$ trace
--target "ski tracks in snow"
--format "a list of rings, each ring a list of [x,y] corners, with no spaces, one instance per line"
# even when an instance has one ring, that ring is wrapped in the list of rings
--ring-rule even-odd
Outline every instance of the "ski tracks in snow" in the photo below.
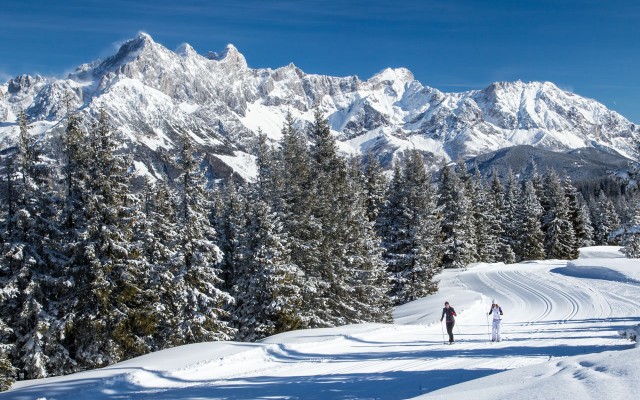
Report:
[[[469,358],[474,358],[474,369],[506,370],[547,360],[550,356],[544,350],[556,346],[565,346],[569,355],[571,346],[577,346],[586,329],[615,316],[614,309],[623,302],[640,311],[640,302],[634,301],[629,305],[628,293],[617,295],[614,288],[622,283],[608,283],[596,284],[555,273],[550,270],[566,265],[561,260],[494,267],[486,265],[461,271],[449,276],[450,287],[476,293],[476,303],[460,309],[455,330],[456,344],[451,346],[442,343],[442,328],[437,321],[419,321],[427,324],[382,325],[374,329],[349,335],[336,334],[328,340],[307,342],[302,345],[269,343],[265,344],[262,365],[221,376],[219,382],[241,378],[250,380],[258,376],[322,376],[328,379],[368,380],[375,376],[381,379],[408,371],[460,371],[468,368]],[[489,320],[484,318],[494,297],[505,312],[503,323],[503,342],[491,344],[488,336]]]

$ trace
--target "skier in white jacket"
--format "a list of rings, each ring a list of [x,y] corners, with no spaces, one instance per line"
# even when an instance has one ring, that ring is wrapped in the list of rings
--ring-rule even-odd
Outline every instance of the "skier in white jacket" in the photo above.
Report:
[[[491,308],[487,315],[493,315],[492,334],[492,342],[497,341],[501,341],[500,325],[501,321],[501,316],[504,314],[501,308],[493,298]]]

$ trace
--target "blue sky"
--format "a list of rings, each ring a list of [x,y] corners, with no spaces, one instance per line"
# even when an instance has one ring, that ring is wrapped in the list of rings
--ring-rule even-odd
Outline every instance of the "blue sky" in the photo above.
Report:
[[[407,67],[422,84],[448,92],[482,88],[495,81],[552,81],[562,88],[599,101],[635,122],[640,123],[640,5],[637,0],[394,0],[214,0],[210,1],[170,0],[137,1],[133,0],[3,0],[0,6],[0,81],[24,73],[62,77],[80,64],[114,53],[119,44],[143,31],[171,50],[187,42],[200,53],[223,50],[227,43],[232,43],[244,54],[250,67],[279,67],[292,62],[306,72],[339,76],[356,75],[364,79],[387,67]]]

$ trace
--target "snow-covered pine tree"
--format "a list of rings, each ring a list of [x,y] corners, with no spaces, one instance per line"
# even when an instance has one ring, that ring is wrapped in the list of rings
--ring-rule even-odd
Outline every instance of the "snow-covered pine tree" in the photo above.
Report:
[[[403,276],[403,271],[410,269],[413,262],[410,258],[414,253],[411,249],[412,242],[410,234],[416,230],[410,229],[410,224],[414,216],[404,212],[408,209],[408,200],[404,189],[405,177],[400,163],[396,163],[387,193],[387,197],[379,216],[376,226],[377,233],[380,238],[383,251],[383,260],[386,265],[390,278],[391,285],[390,294],[393,303],[397,305],[405,302],[402,294],[407,283]]]
[[[522,199],[521,187],[516,177],[511,168],[508,168],[506,178],[504,196],[504,210],[503,221],[505,236],[511,248],[513,249],[516,262],[523,259],[523,250],[520,240],[522,233],[522,226],[518,223],[524,218],[520,214],[521,209],[520,206]]]
[[[145,292],[140,251],[132,242],[136,207],[135,200],[129,194],[127,160],[115,154],[116,143],[110,128],[108,115],[101,109],[97,123],[91,128],[87,149],[91,162],[88,167],[90,179],[86,185],[86,195],[87,216],[86,233],[82,244],[83,258],[79,267],[85,269],[77,294],[83,299],[76,304],[73,325],[77,358],[85,367],[99,367],[149,352],[147,340],[155,329],[155,321],[147,308],[152,305],[145,303]]]
[[[315,304],[316,326],[333,326],[361,322],[372,315],[371,305],[380,299],[372,293],[378,293],[372,282],[379,282],[379,275],[383,269],[380,257],[380,249],[371,223],[366,216],[364,190],[349,171],[346,161],[337,152],[336,140],[331,133],[328,122],[317,109],[314,121],[310,128],[309,135],[312,139],[311,157],[315,179],[312,186],[313,197],[308,205],[312,211],[313,219],[320,229],[317,235],[317,264],[310,264],[316,268],[305,275],[317,278],[317,293],[312,299]],[[369,298],[362,297],[365,291],[369,291]]]
[[[258,144],[256,162],[257,166],[256,189],[259,192],[262,199],[267,202],[268,206],[275,212],[281,213],[284,208],[282,196],[283,191],[282,174],[278,169],[280,167],[277,153],[267,144],[267,136],[260,132],[258,138]]]
[[[545,251],[548,259],[575,259],[578,255],[574,229],[570,217],[569,203],[565,195],[564,189],[556,172],[550,169],[546,175],[545,183],[546,197],[548,202],[549,208],[543,218],[543,227],[545,234]]]
[[[152,310],[148,310],[149,316],[155,320],[155,327],[149,345],[152,351],[176,346],[182,343],[174,337],[178,331],[178,327],[182,318],[175,306],[176,300],[181,297],[174,285],[175,273],[177,268],[175,247],[178,241],[174,196],[165,179],[159,179],[153,182],[146,178],[142,194],[143,198],[142,208],[144,216],[136,225],[136,234],[134,241],[138,243],[145,266],[143,270],[146,295],[146,303],[154,306]]]
[[[366,191],[367,199],[366,198],[367,215],[370,221],[375,223],[377,220],[385,201],[387,187],[389,183],[385,175],[381,165],[377,157],[372,152],[368,152],[365,158],[364,179],[364,187]]]
[[[438,204],[438,195],[432,183],[432,177],[426,170],[422,155],[417,151],[409,151],[404,172],[404,182],[407,210],[411,216],[410,227],[412,236],[411,253],[411,267],[405,277],[411,284],[401,297],[407,302],[434,293],[438,290],[438,283],[434,276],[442,270],[442,256],[443,248],[440,235],[440,218]]]
[[[41,300],[34,290],[37,286],[38,272],[42,267],[34,257],[35,253],[32,228],[34,221],[31,214],[35,200],[33,195],[34,185],[31,174],[36,155],[34,154],[33,143],[28,133],[27,117],[24,111],[19,114],[18,121],[20,133],[17,153],[7,156],[7,164],[5,170],[5,185],[2,198],[3,208],[3,224],[1,234],[3,246],[1,263],[3,267],[1,314],[11,328],[13,336],[10,340],[14,343],[12,358],[15,365],[31,377],[40,378],[47,376],[46,359],[42,350],[42,327],[40,323],[43,314]]]
[[[303,297],[308,300],[304,302],[301,313],[301,319],[304,327],[327,326],[317,314],[317,300],[322,286],[319,271],[319,251],[321,239],[321,226],[313,213],[312,206],[315,202],[316,193],[312,183],[314,177],[311,167],[311,157],[306,140],[296,128],[293,118],[288,113],[282,132],[282,138],[280,151],[276,153],[278,179],[282,186],[282,215],[281,219],[284,225],[284,232],[287,236],[291,252],[291,262],[299,267],[305,275],[305,284]]]
[[[216,243],[216,233],[212,226],[208,216],[211,205],[206,191],[207,181],[200,167],[200,163],[194,154],[194,148],[188,137],[184,134],[182,147],[177,164],[181,172],[178,182],[179,194],[177,213],[178,227],[176,231],[180,239],[176,247],[179,267],[175,274],[174,285],[182,295],[175,304],[179,314],[183,316],[176,339],[185,343],[217,340],[228,340],[233,333],[227,322],[228,314],[225,307],[234,300],[228,293],[219,289],[221,284],[220,271],[217,267],[222,258],[222,253]]]
[[[78,344],[88,332],[77,326],[77,319],[82,318],[79,309],[84,301],[85,292],[90,294],[89,301],[93,298],[92,288],[88,285],[93,281],[91,269],[87,267],[85,251],[89,214],[88,199],[88,190],[91,178],[89,166],[92,160],[88,145],[88,137],[83,127],[83,120],[68,108],[66,129],[62,139],[62,183],[61,181],[63,204],[59,224],[61,228],[59,263],[61,270],[61,276],[66,276],[66,282],[73,282],[59,297],[57,308],[61,319],[60,323],[52,327],[69,353],[58,352],[59,355],[63,354],[69,359],[70,363],[60,362],[56,363],[61,369],[60,373],[69,373],[97,366],[86,362],[79,354],[80,350]]]
[[[515,254],[512,248],[504,227],[506,225],[505,218],[505,214],[504,189],[497,172],[494,168],[492,172],[492,177],[488,193],[488,197],[490,208],[488,213],[490,234],[496,239],[496,252],[492,262],[496,262],[515,263]]]
[[[367,182],[364,175],[360,169],[360,162],[356,159],[352,159],[349,165],[349,175],[347,193],[344,199],[351,199],[351,206],[345,205],[345,233],[346,239],[344,243],[347,269],[350,273],[346,283],[353,288],[353,302],[354,310],[353,321],[372,322],[391,322],[392,304],[388,295],[390,289],[388,276],[385,263],[383,262],[381,245],[375,231],[375,222],[369,219],[367,203],[370,198],[364,186]]]
[[[301,311],[304,282],[304,274],[291,260],[289,242],[280,219],[286,207],[281,195],[285,190],[282,182],[284,178],[279,156],[268,147],[265,135],[259,136],[257,161],[258,171],[256,182],[247,189],[247,198],[236,192],[234,183],[229,183],[223,215],[221,247],[223,246],[232,293],[236,301],[232,314],[234,325],[237,329],[237,338],[241,340],[255,340],[277,333],[299,328],[304,325]],[[289,114],[287,118],[289,126],[292,130],[293,122]]]
[[[239,189],[234,180],[230,177],[221,191],[222,200],[216,221],[213,225],[216,230],[218,237],[217,242],[222,254],[222,260],[220,264],[220,270],[221,288],[228,292],[235,298],[237,293],[237,281],[244,278],[245,272],[245,262],[247,257],[246,238],[249,216],[248,209],[249,205],[246,196],[246,187],[241,184]],[[241,306],[236,303],[234,307]]]
[[[284,214],[291,214],[291,217],[298,216],[298,218],[292,218],[291,224],[295,225],[299,225],[298,220],[305,212],[309,213],[307,205],[313,196],[312,189],[313,174],[311,170],[311,157],[306,140],[303,136],[295,127],[295,123],[291,115],[292,114],[288,114],[282,132],[282,137],[280,152],[276,156],[277,161],[281,164],[276,170],[282,175],[280,179],[284,189],[282,195],[285,205]],[[297,231],[292,225],[288,230]],[[307,228],[301,226],[299,230],[306,230]],[[283,221],[289,221],[288,215]],[[294,259],[296,257],[295,252],[298,251],[294,249]]]
[[[79,239],[83,234],[85,228],[87,217],[85,193],[87,192],[87,187],[91,179],[89,167],[92,161],[91,156],[86,150],[88,141],[86,133],[83,128],[83,122],[79,116],[69,111],[67,126],[62,140],[63,150],[63,164],[62,168],[63,178],[62,186],[64,191],[64,205],[61,220],[62,229],[65,233],[66,237],[65,243],[69,246],[67,257],[72,259],[74,251],[72,248],[79,246]]]
[[[0,350],[0,392],[6,391],[11,387],[15,380],[14,378],[15,370],[9,359],[4,352],[5,351]]]
[[[41,143],[29,134],[29,139],[20,141],[20,154],[26,154],[23,168],[28,178],[24,180],[27,195],[24,199],[33,199],[24,203],[25,209],[29,211],[31,221],[25,238],[29,248],[28,257],[36,261],[31,269],[34,299],[28,308],[34,311],[36,307],[42,307],[31,335],[40,338],[42,354],[32,352],[26,364],[32,364],[34,359],[46,361],[46,367],[39,372],[45,371],[48,376],[66,374],[76,367],[61,339],[60,332],[64,331],[65,317],[59,306],[59,299],[63,299],[68,290],[68,277],[61,246],[63,235],[61,231],[59,218],[61,209],[62,199],[59,192],[54,188],[53,179],[54,174],[50,162],[46,160],[40,147]]]
[[[616,245],[616,239],[610,237],[610,234],[621,226],[618,214],[612,202],[602,190],[598,194],[593,212],[594,239],[597,245]]]
[[[492,211],[489,202],[484,180],[476,163],[474,166],[474,175],[471,181],[471,188],[470,192],[472,209],[474,216],[476,244],[476,253],[477,261],[486,262],[490,262],[494,260],[497,252],[497,238],[493,236],[490,228]]]
[[[246,241],[242,247],[246,249],[246,258],[242,260],[243,268],[240,275],[235,278],[234,292],[236,303],[233,313],[233,322],[238,331],[236,336],[239,340],[254,341],[278,333],[301,328],[300,310],[302,303],[303,274],[297,266],[292,264],[287,246],[286,236],[282,231],[282,225],[277,216],[259,195],[254,195],[250,208],[249,224],[243,237]]]
[[[13,345],[9,343],[12,331],[0,317],[0,392],[8,390],[15,380],[17,370],[13,365],[8,355],[12,351]],[[0,290],[0,302],[5,301],[4,292]]]
[[[538,171],[536,162],[532,160],[530,162],[530,167],[531,171],[530,178],[536,193],[536,195],[541,206],[543,211],[540,222],[543,233],[545,233],[544,218],[550,208],[550,202],[547,198],[547,192],[545,188],[544,178]]]
[[[580,219],[581,218],[584,222],[584,229],[583,240],[581,244],[579,242],[579,246],[582,247],[593,246],[595,243],[594,237],[595,231],[592,220],[590,207],[588,202],[584,198],[580,192],[577,193],[578,203],[580,206],[579,211],[581,215]]]
[[[422,157],[417,151],[409,151],[403,168],[396,163],[387,198],[378,220],[377,230],[382,241],[383,257],[390,275],[392,287],[390,292],[392,300],[395,304],[402,304],[433,293],[437,290],[437,283],[433,278],[441,268],[440,222],[438,218],[437,197],[429,175],[426,171]]]
[[[636,201],[635,206],[635,211],[633,217],[624,229],[621,240],[622,249],[620,250],[627,258],[640,258],[640,202]]]
[[[443,247],[442,260],[444,268],[460,268],[465,267],[471,262],[474,253],[472,236],[473,230],[472,208],[463,184],[460,180],[454,168],[450,166],[444,166],[440,180],[439,197],[439,205],[442,217],[440,223]]]
[[[56,219],[57,215],[56,198],[50,184],[51,171],[49,165],[43,159],[40,147],[29,132],[27,117],[22,111],[18,118],[20,132],[16,154],[8,157],[15,157],[9,181],[13,196],[10,200],[7,229],[3,229],[4,253],[11,275],[4,290],[16,290],[16,295],[3,305],[11,309],[4,312],[15,336],[14,363],[30,378],[41,378],[49,375],[50,362],[46,347],[50,350],[58,350],[59,342],[55,334],[51,334],[50,327],[56,324],[56,310],[52,308],[53,300],[60,292],[61,281],[57,279],[58,267],[53,263],[57,232]]]
[[[236,337],[240,340],[255,340],[253,326],[241,326],[247,322],[244,314],[255,300],[253,297],[256,293],[247,293],[252,282],[255,278],[251,261],[251,243],[249,239],[250,204],[248,197],[248,188],[243,184],[238,185],[230,177],[223,188],[223,201],[219,221],[216,225],[219,237],[218,242],[223,255],[220,276],[223,281],[221,287],[228,292],[234,299],[234,303],[231,309],[231,324],[236,330]],[[252,307],[251,312],[256,310]]]
[[[544,234],[541,228],[541,219],[544,210],[540,204],[534,184],[531,180],[527,180],[524,184],[523,196],[520,202],[520,208],[518,224],[520,225],[521,229],[520,241],[521,251],[520,255],[522,260],[541,260],[545,259],[544,240]]]
[[[543,205],[541,200],[545,193],[544,186],[544,182],[543,178],[538,171],[537,165],[535,161],[531,160],[529,167],[531,171],[530,176],[530,180],[532,183],[536,193],[536,195],[542,206],[544,211],[546,211]]]
[[[581,247],[592,245],[593,228],[590,219],[584,209],[584,201],[582,196],[573,185],[569,176],[565,175],[563,182],[563,186],[569,207],[570,219],[573,225],[576,241],[576,250]]]
[[[349,222],[346,219],[352,199],[348,197],[348,173],[345,160],[338,155],[335,140],[331,133],[328,122],[323,116],[319,109],[315,109],[314,121],[310,127],[309,136],[312,141],[311,154],[312,168],[315,173],[312,191],[314,195],[309,204],[314,218],[319,225],[317,255],[318,262],[314,267],[318,281],[318,291],[314,298],[317,321],[314,326],[337,326],[352,322],[356,311],[353,302],[353,288],[347,284],[351,272],[346,263],[346,227]]]
[[[0,239],[3,247],[1,252],[6,253],[11,247],[11,239],[14,235],[16,215],[19,207],[18,203],[20,194],[17,188],[17,175],[15,161],[15,156],[9,156],[4,158],[3,163],[2,185],[0,188],[0,208],[1,214]],[[7,275],[13,275],[11,269],[7,267]]]
[[[476,217],[477,211],[476,206],[473,202],[475,195],[475,188],[472,176],[468,173],[465,161],[461,159],[458,162],[456,166],[456,172],[464,190],[466,200],[468,203],[468,207],[471,211],[467,213],[469,220],[466,224],[469,230],[468,234],[469,240],[468,244],[471,253],[469,258],[469,262],[477,262],[479,259],[478,249],[477,224]]]

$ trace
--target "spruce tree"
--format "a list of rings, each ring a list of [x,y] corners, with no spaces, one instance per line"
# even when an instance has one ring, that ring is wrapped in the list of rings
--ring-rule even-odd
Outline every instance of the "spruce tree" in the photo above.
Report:
[[[337,326],[352,322],[356,311],[353,304],[353,288],[347,284],[350,272],[346,263],[345,234],[346,215],[353,199],[348,199],[348,172],[345,160],[338,155],[335,140],[332,135],[327,121],[317,108],[314,121],[310,128],[309,135],[312,141],[311,158],[315,177],[312,191],[315,195],[309,205],[319,228],[317,239],[317,264],[313,267],[318,284],[318,290],[313,299],[316,303],[315,307],[317,322],[317,326]]]
[[[12,385],[15,381],[15,369],[6,355],[4,351],[0,350],[0,392],[8,390]]]
[[[243,263],[247,256],[245,246],[247,242],[245,236],[247,231],[248,217],[248,201],[245,196],[243,186],[239,190],[236,184],[232,179],[228,179],[223,189],[223,200],[219,211],[220,215],[214,225],[217,230],[218,238],[217,242],[222,253],[222,260],[220,266],[221,271],[220,276],[222,280],[221,287],[235,297],[237,289],[237,280],[243,278]]]
[[[627,258],[640,258],[640,203],[636,201],[635,211],[634,216],[627,225],[624,230],[621,241],[622,249],[620,250]]]
[[[505,219],[506,211],[505,212],[504,189],[495,168],[492,173],[492,178],[488,194],[490,209],[488,213],[489,217],[489,228],[491,236],[496,238],[496,252],[494,258],[490,261],[494,262],[515,263],[515,255],[505,229],[506,223]]]
[[[590,219],[584,211],[583,199],[582,196],[573,185],[569,176],[567,174],[563,181],[563,185],[569,208],[570,218],[574,229],[576,241],[576,249],[582,247],[591,245],[592,241],[593,229],[590,222]]]
[[[520,218],[518,222],[521,228],[520,242],[521,250],[521,260],[541,260],[545,259],[544,241],[544,234],[542,231],[540,222],[543,214],[543,209],[538,199],[536,190],[533,182],[529,180],[525,182],[523,196],[520,203],[521,211],[519,212]]]
[[[547,208],[544,207],[544,203],[543,198],[545,196],[544,183],[543,177],[538,173],[537,165],[533,159],[530,163],[530,167],[531,171],[530,176],[530,180],[532,183],[535,190],[537,196],[540,202],[543,207],[543,211],[546,212]]]
[[[132,244],[136,205],[134,198],[130,196],[128,184],[127,160],[115,154],[116,143],[110,128],[107,113],[101,111],[97,122],[90,132],[87,149],[91,162],[88,166],[88,175],[93,178],[85,183],[86,225],[80,249],[79,268],[75,275],[80,285],[77,294],[84,300],[75,304],[73,327],[74,346],[77,350],[77,360],[87,367],[100,367],[148,352],[147,338],[153,331],[155,322],[146,310],[144,287],[141,280],[143,272],[139,249]]]
[[[57,199],[52,189],[50,180],[51,174],[49,164],[43,160],[42,151],[30,133],[26,114],[21,112],[18,119],[20,132],[16,154],[7,171],[8,189],[3,197],[7,212],[2,232],[4,254],[9,270],[4,290],[15,290],[17,294],[3,303],[4,314],[9,316],[8,321],[15,336],[15,342],[13,358],[16,366],[25,372],[28,378],[40,378],[48,376],[51,368],[56,369],[55,361],[53,366],[49,356],[57,357],[56,352],[60,350],[58,337],[52,330],[59,322],[56,318],[59,314],[52,299],[58,296],[63,285],[60,281],[58,267],[55,262],[57,228],[56,224],[57,212]]]
[[[468,231],[470,253],[469,262],[477,262],[479,259],[477,228],[478,221],[476,221],[477,213],[478,215],[476,204],[474,204],[476,185],[475,187],[473,177],[468,173],[465,161],[461,159],[457,164],[456,169],[457,174],[464,190],[465,198],[468,203],[468,220],[466,224]]]
[[[578,199],[580,219],[585,222],[583,226],[584,230],[581,234],[582,241],[577,244],[581,247],[593,246],[595,242],[594,239],[595,231],[591,217],[591,211],[589,205],[580,192],[577,192],[577,199]]]
[[[520,185],[510,167],[507,172],[504,195],[504,206],[503,225],[506,239],[514,253],[516,262],[522,260],[524,250],[521,243],[522,227],[519,223],[524,217],[520,214],[521,209],[520,206],[522,199],[522,195]]]
[[[439,204],[442,216],[440,225],[441,229],[443,249],[443,257],[442,259],[444,268],[460,268],[465,267],[472,261],[474,252],[473,245],[473,227],[472,210],[469,198],[467,196],[464,186],[453,168],[449,166],[445,166],[442,173],[440,181],[439,198]]]
[[[476,260],[483,262],[490,262],[495,260],[495,255],[497,252],[497,238],[492,235],[491,229],[492,212],[484,180],[476,163],[474,170],[474,176],[472,180],[470,193],[475,225],[476,249]]]
[[[0,317],[0,392],[8,390],[15,380],[17,370],[13,365],[8,355],[14,346],[8,343],[12,334],[11,330]],[[0,301],[5,301],[4,295],[4,291],[0,291]]]
[[[267,202],[268,206],[276,212],[282,212],[284,207],[282,203],[283,185],[281,172],[278,170],[279,166],[276,152],[268,145],[266,135],[260,133],[258,137],[258,145],[256,161],[257,165],[256,190],[259,192],[262,199]]]
[[[319,230],[316,237],[318,247],[314,247],[317,263],[306,264],[305,267],[314,266],[313,270],[304,272],[314,277],[318,288],[313,298],[316,321],[311,322],[319,326],[332,326],[364,321],[372,315],[371,306],[380,300],[376,295],[364,296],[364,292],[377,293],[372,283],[379,282],[382,269],[379,246],[371,223],[366,215],[364,190],[350,172],[345,159],[338,155],[335,139],[331,133],[327,121],[317,109],[314,122],[310,128],[309,135],[312,139],[311,155],[312,165],[315,175],[311,190],[313,197],[308,205]],[[385,311],[383,318],[387,319],[389,314]]]
[[[178,182],[179,190],[177,217],[178,224],[177,233],[180,239],[176,247],[178,260],[175,275],[174,284],[182,296],[176,300],[175,306],[179,315],[183,316],[179,329],[177,340],[187,343],[216,340],[227,340],[234,331],[228,326],[226,306],[233,301],[231,296],[219,288],[221,284],[220,271],[217,267],[223,257],[216,243],[216,233],[212,226],[208,215],[211,205],[206,190],[207,181],[200,167],[200,160],[195,157],[193,146],[185,134],[177,164],[181,172]]]
[[[367,215],[370,222],[376,222],[384,204],[388,182],[381,165],[377,157],[372,152],[368,152],[365,159],[364,184],[367,196],[366,201]]]
[[[403,276],[403,271],[410,269],[412,264],[406,256],[414,253],[410,249],[412,242],[410,235],[414,231],[409,228],[413,216],[408,214],[408,201],[405,190],[405,177],[399,163],[395,163],[393,175],[389,185],[387,199],[381,211],[376,227],[383,249],[383,259],[387,267],[391,282],[390,296],[395,304],[401,304],[406,301],[401,294],[407,283]]]
[[[396,164],[385,204],[378,220],[377,230],[382,241],[383,257],[390,275],[392,285],[390,294],[394,304],[401,304],[437,292],[437,283],[434,278],[441,268],[441,256],[440,229],[436,194],[431,183],[431,179],[424,166],[424,161],[418,152],[412,151],[407,154],[405,167]]]
[[[234,285],[236,302],[233,314],[234,325],[237,329],[237,339],[253,341],[278,333],[300,328],[302,324],[299,311],[303,302],[302,294],[303,282],[303,275],[298,267],[292,264],[287,246],[286,237],[282,231],[282,224],[264,200],[256,198],[251,207],[251,214],[245,237],[247,241],[244,246],[247,250],[242,275],[238,276]]]
[[[155,305],[154,310],[148,310],[150,316],[155,323],[149,345],[151,350],[159,350],[182,344],[175,337],[182,317],[174,307],[176,299],[180,297],[174,285],[177,258],[175,249],[179,239],[177,233],[176,208],[174,200],[174,195],[165,180],[161,179],[151,182],[147,178],[143,191],[143,217],[136,227],[136,236],[134,240],[141,247],[141,256],[145,263],[144,276],[144,286],[147,296],[146,303]]]
[[[353,288],[352,301],[354,310],[353,321],[372,322],[391,322],[391,302],[388,295],[390,288],[385,264],[382,258],[382,248],[375,230],[375,221],[371,221],[368,212],[369,194],[365,188],[366,181],[360,170],[359,162],[350,163],[350,172],[346,190],[344,207],[345,211],[343,228],[345,237],[344,244],[345,263],[349,272],[347,283]],[[430,284],[431,280],[427,280],[426,285]]]
[[[276,155],[278,180],[282,186],[282,221],[284,225],[284,231],[287,235],[291,253],[291,262],[299,267],[305,275],[305,284],[303,297],[309,300],[304,302],[301,312],[301,319],[304,327],[326,326],[317,315],[318,306],[322,306],[316,301],[323,285],[319,273],[319,253],[321,233],[321,225],[314,215],[312,207],[317,194],[313,185],[314,174],[312,170],[311,156],[304,136],[296,129],[293,118],[288,114],[282,133],[283,137],[280,150]]]
[[[596,205],[593,211],[594,238],[597,245],[612,245],[616,244],[616,239],[611,237],[610,234],[620,227],[620,220],[612,201],[608,198],[603,190],[601,190],[596,200]]]
[[[545,233],[545,251],[548,259],[573,259],[577,258],[578,254],[573,223],[571,222],[569,204],[565,195],[563,186],[555,172],[551,170],[546,175],[545,183],[546,195],[549,204],[549,208],[543,218],[543,225]]]
[[[89,206],[88,195],[91,182],[90,167],[93,157],[90,151],[88,136],[83,127],[83,120],[68,108],[66,129],[62,139],[63,152],[62,163],[62,209],[59,222],[61,232],[59,257],[64,262],[61,266],[62,275],[67,277],[74,284],[60,295],[59,313],[62,317],[61,323],[56,326],[58,337],[62,338],[63,344],[68,351],[69,363],[57,363],[65,366],[63,373],[68,373],[104,365],[101,361],[96,364],[88,362],[82,355],[83,348],[79,344],[91,326],[78,328],[78,320],[83,317],[80,309],[86,301],[92,301],[94,294],[91,285],[93,271],[87,267],[86,246],[88,234]],[[88,315],[84,321],[91,320]],[[88,293],[89,297],[83,297]]]

